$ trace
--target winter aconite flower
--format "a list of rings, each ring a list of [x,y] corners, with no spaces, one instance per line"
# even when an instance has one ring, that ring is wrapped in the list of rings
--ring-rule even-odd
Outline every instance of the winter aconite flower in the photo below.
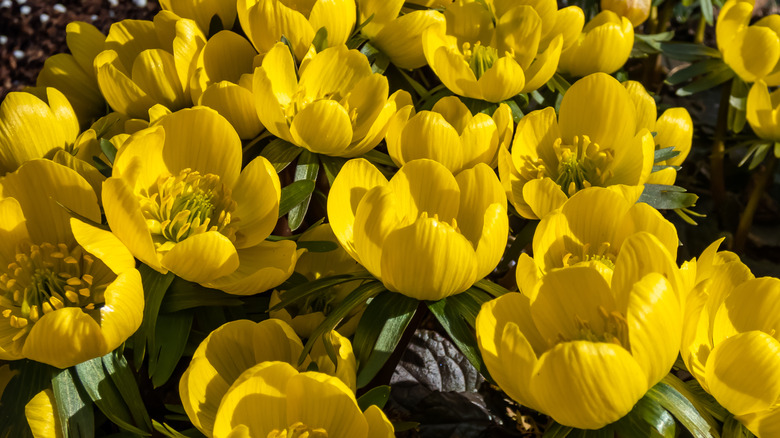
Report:
[[[548,81],[554,74],[563,48],[571,44],[582,27],[584,16],[579,8],[571,7],[558,11],[556,1],[540,1],[535,6],[505,2],[459,0],[445,9],[446,30],[441,26],[430,26],[422,33],[424,54],[428,63],[445,86],[457,95],[493,102],[500,102],[521,93],[535,90]]]
[[[628,92],[617,80],[603,73],[598,73],[586,77],[573,84],[563,97],[558,117],[551,107],[529,113],[521,120],[516,129],[511,152],[499,149],[499,172],[508,197],[521,216],[528,218],[540,218],[554,206],[559,206],[566,198],[587,187],[619,185],[639,186],[645,183],[650,175],[654,160],[655,143],[650,130],[637,124],[637,110]]]
[[[492,116],[482,113],[472,114],[456,95],[439,99],[430,111],[421,111],[407,120],[402,116],[413,111],[411,105],[402,110],[388,128],[386,136],[389,155],[399,167],[411,160],[422,158],[429,158],[444,164],[451,172],[456,173],[474,166],[478,163],[485,163],[492,167],[496,167],[499,147],[508,148],[511,141],[514,127],[510,108],[506,104],[502,104],[494,111]]]
[[[599,429],[618,420],[629,412],[640,398],[669,372],[677,357],[682,330],[682,310],[677,291],[667,277],[654,270],[655,258],[664,248],[650,233],[633,234],[626,240],[609,276],[589,264],[554,270],[543,277],[537,295],[531,298],[519,293],[510,293],[484,304],[477,318],[476,328],[478,343],[489,372],[501,388],[517,402],[548,415],[561,424],[582,429]]]
[[[763,139],[777,142],[780,141],[780,90],[776,90],[770,93],[768,87],[764,81],[759,80],[752,86],[748,95],[747,104],[747,112],[746,117],[751,127],[757,136]]]
[[[649,17],[652,4],[652,0],[601,0],[601,6],[602,10],[610,10],[618,15],[629,19],[634,27],[641,25]]]
[[[585,25],[578,40],[561,54],[558,71],[578,77],[585,76],[596,72],[613,73],[622,67],[629,58],[634,42],[634,34],[632,22],[628,18],[619,16],[610,10],[604,10]]]
[[[89,184],[73,170],[48,160],[33,160],[22,165],[17,172],[7,175],[0,182],[0,206],[2,222],[0,226],[0,359],[11,360],[26,358],[64,368],[104,355],[118,347],[139,327],[143,315],[144,301],[140,274],[135,268],[135,260],[128,250],[110,232],[92,227],[79,220],[70,218],[66,208],[89,220],[99,222],[101,217],[95,194]]]
[[[170,11],[183,18],[194,20],[204,34],[208,34],[213,20],[216,15],[223,29],[229,29],[233,28],[237,13],[236,6],[236,1],[232,0],[159,0],[160,6],[163,10]]]
[[[780,27],[777,22],[780,18],[777,14],[765,16],[751,25],[750,21],[754,7],[754,0],[730,0],[725,3],[718,16],[716,26],[717,45],[723,56],[724,61],[744,82],[754,82],[762,79],[767,85],[774,86],[780,85]]]
[[[348,162],[335,179],[328,200],[328,216],[334,232],[345,250],[390,290],[420,300],[437,300],[466,290],[493,270],[503,253],[508,231],[506,200],[493,170],[483,163],[454,176],[445,166],[428,159],[414,160],[404,165],[389,182],[367,160],[357,159]]]
[[[105,42],[103,51],[96,57],[94,63],[101,92],[110,106],[116,111],[135,118],[148,119],[148,110],[157,103],[173,111],[192,105],[189,89],[198,54],[205,44],[206,38],[194,21],[181,18],[169,11],[161,11],[155,16],[154,21],[140,20],[123,20],[112,25]]]
[[[215,111],[204,107],[195,107],[161,117],[149,128],[137,132],[126,139],[115,159],[112,176],[103,184],[103,201],[106,217],[112,230],[142,262],[163,273],[170,271],[187,280],[236,294],[250,294],[264,291],[281,283],[291,275],[298,254],[293,241],[265,242],[277,222],[281,186],[275,171],[265,158],[257,157],[241,170],[241,141],[232,126]]]
[[[336,352],[337,363],[332,363],[321,340],[316,343],[310,355],[298,366],[298,360],[303,348],[301,340],[287,323],[277,319],[269,319],[258,323],[247,320],[238,320],[227,323],[215,330],[200,344],[179,384],[179,391],[185,411],[193,424],[208,437],[220,436],[214,426],[226,397],[235,397],[234,388],[246,379],[245,373],[257,365],[274,361],[284,362],[294,370],[304,371],[313,367],[321,372],[336,377],[350,394],[354,394],[356,378],[356,363],[350,342],[334,331],[328,337]],[[257,408],[255,418],[272,418],[264,408]]]
[[[396,113],[397,108],[411,103],[411,98],[406,91],[401,90],[388,97],[389,88],[386,76],[373,72],[367,58],[357,50],[350,50],[344,45],[326,49],[305,60],[297,70],[291,54],[286,44],[278,43],[265,56],[261,66],[255,70],[253,89],[256,100],[257,113],[263,125],[276,136],[312,152],[334,156],[351,157],[360,155],[372,149],[381,141],[391,117]]]

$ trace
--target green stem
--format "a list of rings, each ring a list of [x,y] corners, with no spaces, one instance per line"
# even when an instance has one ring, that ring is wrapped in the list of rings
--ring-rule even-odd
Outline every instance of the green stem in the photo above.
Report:
[[[751,193],[747,204],[740,218],[735,236],[734,251],[739,254],[743,253],[749,232],[751,228],[756,211],[762,197],[766,190],[767,186],[772,179],[777,163],[777,159],[771,151],[768,155],[768,161],[765,165],[761,174],[756,177],[755,184]]]
[[[705,19],[702,15],[699,20],[698,26],[695,35],[694,42],[698,44],[699,44],[703,43],[706,27],[707,24]]]
[[[720,106],[719,106],[717,123],[715,132],[715,136],[710,159],[711,185],[711,191],[713,200],[721,220],[725,212],[723,208],[725,200],[725,189],[724,166],[725,145],[724,141],[728,123],[728,111],[731,86],[731,81],[722,85]]]

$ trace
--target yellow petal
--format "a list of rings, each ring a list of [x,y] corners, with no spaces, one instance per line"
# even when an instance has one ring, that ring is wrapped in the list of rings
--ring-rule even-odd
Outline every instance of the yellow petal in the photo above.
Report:
[[[232,271],[224,270],[224,276],[214,277],[208,280],[204,285],[222,290],[228,293],[240,295],[251,295],[268,290],[281,284],[292,275],[296,261],[303,251],[297,250],[293,241],[279,241],[277,242],[262,242],[254,246],[237,250],[237,257],[240,263],[236,262],[238,267]]]
[[[655,101],[645,89],[641,83],[636,81],[627,81],[623,83],[628,92],[636,108],[637,121],[636,124],[638,130],[644,128],[650,131],[655,131],[655,126],[657,113]]]
[[[388,188],[398,196],[398,214],[413,220],[420,216],[421,212],[426,212],[430,218],[437,214],[440,221],[450,222],[457,217],[459,209],[460,190],[454,176],[442,165],[432,160],[422,159],[408,163],[402,167],[390,181]]]
[[[563,43],[563,37],[557,37],[552,40],[547,48],[541,53],[537,57],[534,61],[525,71],[525,84],[521,92],[526,93],[535,90],[539,88],[552,78],[556,71],[561,54]]]
[[[477,259],[471,243],[448,224],[423,216],[411,225],[396,230],[388,234],[383,244],[381,259],[382,280],[389,289],[419,300],[436,300],[467,290],[477,279]]]
[[[512,143],[512,161],[515,169],[519,171],[526,166],[525,161],[533,161],[540,157],[546,163],[558,163],[553,148],[554,143],[561,135],[554,108],[549,107],[542,110],[534,111],[523,117],[516,128],[515,137]]]
[[[369,124],[369,128],[362,139],[356,142],[357,137],[353,132],[353,141],[343,154],[342,156],[348,158],[359,156],[366,153],[378,144],[386,134],[399,108],[403,111],[403,108],[411,109],[411,96],[406,90],[396,90],[385,102],[376,118]],[[398,117],[407,118],[402,115]]]
[[[159,48],[160,46],[154,22],[146,20],[122,20],[122,21],[112,24],[104,45],[103,50],[110,50],[115,52],[119,60],[125,71],[129,71],[132,67],[135,57],[144,50],[148,49]],[[94,64],[98,66],[97,59]]]
[[[382,279],[381,263],[385,240],[390,232],[403,225],[397,211],[399,203],[398,196],[387,186],[375,187],[367,191],[361,200],[354,217],[353,228],[353,246],[355,253],[353,257],[375,277]]]
[[[346,99],[342,104],[351,111],[357,112],[352,120],[354,130],[351,142],[357,142],[367,135],[379,115],[383,110],[388,96],[388,85],[387,78],[379,74],[374,74],[364,77],[357,82]]]
[[[537,218],[543,218],[551,212],[562,206],[568,199],[566,195],[558,184],[549,177],[545,177],[540,179],[534,179],[529,181],[523,186],[522,193],[523,198]]]
[[[62,438],[62,433],[61,425],[56,405],[57,406],[52,389],[47,388],[34,396],[25,406],[25,415],[31,431],[34,438]]]
[[[93,66],[94,59],[103,49],[106,37],[94,26],[88,23],[80,21],[74,21],[67,24],[66,29],[66,42],[71,53],[82,69],[86,72],[93,78],[95,77]]]
[[[204,0],[195,2],[188,0],[164,0],[159,3],[163,9],[171,11],[183,18],[191,19],[197,22],[199,28],[205,32],[208,32],[212,17],[218,15],[224,29],[232,29],[236,16],[236,6],[233,2],[229,2],[218,0]]]
[[[495,25],[494,38],[491,44],[502,55],[506,52],[514,52],[514,58],[522,69],[527,69],[537,54],[541,35],[542,20],[537,12],[533,7],[526,5],[518,5],[508,10],[499,17]]]
[[[91,317],[79,308],[73,307],[65,307],[42,316],[33,326],[24,344],[23,353],[25,357],[60,368],[66,368],[91,359],[105,355],[109,350],[98,323]]]
[[[242,74],[252,72],[253,59],[257,53],[249,41],[234,32],[223,30],[212,36],[202,51],[203,64],[209,78],[212,82],[227,81],[238,83]]]
[[[387,180],[377,168],[364,159],[355,159],[347,162],[342,168],[332,185],[327,202],[328,217],[334,233],[342,246],[353,258],[357,258],[354,246],[353,228],[355,220],[355,215],[361,200],[370,189],[376,186],[383,186],[387,184]]]
[[[542,355],[531,379],[531,390],[537,398],[543,411],[563,425],[585,429],[599,429],[623,417],[647,391],[646,378],[636,362],[624,348],[613,344],[582,341],[560,343]]]
[[[526,253],[522,253],[518,259],[516,270],[516,281],[520,293],[532,300],[536,298],[540,281],[543,274],[532,257],[531,257]]]
[[[666,219],[654,208],[647,204],[643,203],[636,203],[629,209],[628,214],[621,225],[623,236],[628,236],[639,231],[646,231],[654,235],[660,241],[670,254],[674,261],[677,257],[677,250],[679,246],[679,241],[677,231],[673,224]]]
[[[633,285],[650,273],[659,273],[668,279],[672,288],[677,294],[682,304],[686,298],[679,269],[669,253],[660,241],[653,235],[644,231],[640,231],[629,236],[623,243],[617,256],[612,284],[612,288],[620,307],[624,308],[629,298],[629,291]]]
[[[155,104],[153,98],[131,80],[127,73],[120,70],[115,64],[118,59],[118,55],[115,51],[107,50],[100,53],[95,59],[95,66],[98,84],[104,97],[113,110],[137,118],[145,119],[148,109]]]
[[[186,103],[183,86],[178,77],[173,55],[161,49],[152,49],[141,52],[135,59],[132,69],[132,80],[156,102],[164,105],[168,108],[174,110],[184,107]]]
[[[130,251],[133,255],[146,264],[159,271],[165,271],[159,260],[139,202],[132,189],[126,182],[119,178],[109,178],[103,185],[103,202],[106,218],[114,233]]]
[[[608,168],[612,175],[604,178],[604,185],[610,185],[620,184],[631,185],[639,185],[644,184],[651,173],[654,160],[654,155],[655,147],[652,135],[649,131],[643,129],[632,139],[622,144],[616,144],[614,151],[614,160]]]
[[[618,16],[611,11],[603,10],[584,27],[583,33],[575,43],[562,53],[559,65],[559,70],[575,76],[583,76],[598,72],[613,73],[623,66],[629,57],[633,46],[634,36],[633,26],[628,18]]]
[[[569,6],[556,11],[555,18],[555,25],[544,35],[541,43],[541,47],[545,47],[554,37],[559,34],[563,37],[562,45],[562,49],[566,49],[576,42],[584,26],[585,16],[583,10],[576,6]]]
[[[667,164],[677,166],[681,165],[690,152],[693,135],[693,123],[689,113],[684,107],[667,109],[658,120],[656,124],[657,135],[655,137],[656,144],[662,148],[673,147],[681,154],[671,159],[667,160]]]
[[[338,378],[349,388],[351,393],[356,392],[356,380],[357,366],[352,345],[349,340],[334,330],[320,337],[315,343],[310,354],[311,358],[317,363],[319,372],[334,376]],[[327,342],[331,344],[336,354],[336,363],[333,363],[325,347],[325,337],[329,338]]]
[[[477,78],[464,59],[460,52],[454,46],[450,46],[444,41],[445,36],[437,33],[444,33],[436,26],[432,26],[423,31],[423,46],[426,59],[433,70],[445,86],[457,95],[480,99],[482,91],[477,83]]]
[[[99,259],[117,275],[128,270],[134,270],[135,266],[135,260],[133,256],[121,241],[111,232],[97,228],[82,221],[76,218],[71,218],[70,223],[75,239],[85,250]]]
[[[768,334],[758,331],[752,331],[736,335],[724,340],[715,346],[706,364],[706,380],[712,395],[727,409],[735,415],[742,415],[772,407],[780,396],[780,342]]]
[[[340,104],[332,100],[320,100],[308,105],[296,114],[291,124],[290,131],[293,139],[296,144],[313,152],[336,156],[341,155],[353,138],[352,126],[349,114]]]
[[[226,81],[210,85],[200,96],[199,104],[212,108],[229,121],[242,140],[253,139],[260,133],[263,127],[256,113],[255,100],[251,91]]]
[[[381,31],[371,39],[372,44],[388,56],[393,64],[404,69],[410,69],[419,68],[427,64],[423,51],[422,40],[422,34],[425,29],[431,26],[444,27],[445,23],[444,17],[440,12],[433,10],[418,10],[400,16],[383,27]]]
[[[364,416],[368,424],[368,428],[367,437],[388,438],[395,438],[394,428],[391,422],[387,418],[383,411],[377,405],[370,405],[364,412]]]
[[[163,255],[161,259],[162,266],[190,282],[206,283],[232,273],[239,267],[239,260],[235,248],[229,239],[216,231],[209,231],[204,233],[194,235],[174,245],[172,249]]]
[[[91,65],[89,71],[85,72],[73,56],[66,54],[56,54],[46,59],[43,67],[39,73],[36,82],[37,87],[53,87],[63,92],[72,106],[81,123],[86,124],[99,117],[105,113],[105,101],[100,93]]]
[[[100,323],[108,352],[118,347],[140,327],[143,316],[144,302],[143,288],[140,274],[137,270],[131,269],[121,273],[105,290],[105,304],[100,310]]]
[[[307,372],[291,377],[288,384],[287,424],[292,424],[299,421],[311,428],[324,428],[331,436],[356,437],[367,436],[368,425],[350,389],[340,379],[316,372]]]
[[[758,26],[751,26],[746,29],[738,52],[734,50],[727,51],[731,56],[726,57],[726,61],[735,71],[742,78],[749,81],[753,81],[763,78],[771,73],[780,59],[780,39],[774,31],[766,27]]]
[[[442,115],[432,111],[421,111],[408,120],[401,133],[399,141],[399,154],[394,157],[396,161],[403,164],[416,159],[429,158],[442,164],[448,169],[453,172],[459,171],[463,165],[463,148],[458,133]]]
[[[232,193],[233,200],[237,203],[234,216],[240,218],[240,227],[235,246],[239,249],[253,246],[261,242],[270,235],[276,224],[278,218],[279,200],[281,192],[278,177],[272,165],[263,157],[257,157],[248,164],[241,173]],[[263,202],[257,202],[259,197]]]
[[[242,151],[240,138],[228,121],[213,110],[203,107],[197,107],[179,111],[163,118],[160,123],[165,130],[165,145],[163,151],[163,159],[171,173],[176,174],[180,171],[188,168],[203,174],[211,173],[219,176],[222,183],[231,188],[235,185],[240,173]]]
[[[718,343],[724,339],[739,333],[758,330],[768,333],[780,331],[780,319],[778,319],[780,304],[780,280],[772,277],[761,277],[763,278],[752,279],[738,285],[726,298],[715,314],[713,332],[713,342]]]
[[[761,138],[773,140],[780,140],[780,111],[777,110],[780,94],[776,91],[770,94],[765,81],[757,81],[751,88],[747,100],[747,111],[746,116],[751,127],[757,135]]]
[[[300,73],[300,87],[304,90],[305,98],[313,100],[328,97],[335,100],[341,100],[364,77],[371,75],[371,68],[366,57],[357,50],[348,50],[346,46],[339,46],[326,49],[316,55],[305,67]]]
[[[682,313],[679,299],[676,292],[668,281],[660,273],[651,273],[642,278],[639,282],[634,284],[630,293],[626,317],[630,340],[631,354],[643,370],[647,380],[647,387],[652,387],[664,377],[669,372],[677,357],[682,334]]]
[[[24,240],[29,238],[25,217],[19,202],[13,198],[0,199],[0,215],[3,219],[0,223],[0,260],[9,261],[15,258],[17,250],[17,245]]]
[[[283,362],[263,362],[245,372],[246,378],[235,383],[223,398],[218,411],[214,427],[214,438],[226,437],[237,425],[245,425],[250,431],[249,436],[256,437],[266,436],[273,430],[283,430],[290,424],[287,419],[288,401],[287,389],[289,380],[299,373],[290,365]],[[262,415],[257,414],[262,411]]]
[[[248,20],[242,22],[248,22],[248,26],[241,26],[245,29],[249,28],[250,39],[257,50],[261,53],[267,52],[283,36],[287,37],[291,44],[296,57],[299,61],[303,58],[314,37],[316,31],[303,14],[280,1],[279,0],[258,2],[248,10]]]
[[[313,30],[316,31],[324,26],[327,30],[327,41],[329,47],[341,45],[346,43],[355,26],[357,12],[356,5],[354,0],[321,0],[315,2],[312,8],[309,17],[309,21]]]
[[[499,102],[510,98],[524,90],[525,82],[525,76],[522,68],[519,63],[509,56],[505,56],[500,58],[476,81],[481,94],[481,99],[490,102]]]

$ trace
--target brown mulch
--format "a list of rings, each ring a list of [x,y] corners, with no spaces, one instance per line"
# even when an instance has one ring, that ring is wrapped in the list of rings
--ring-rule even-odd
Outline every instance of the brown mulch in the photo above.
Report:
[[[83,21],[93,24],[106,35],[112,23],[124,19],[151,19],[160,8],[156,0],[148,0],[143,8],[137,5],[143,1],[118,0],[115,7],[108,0],[39,0],[0,0],[0,102],[9,91],[17,91],[27,86],[35,85],[37,75],[47,57],[57,53],[68,52],[65,40],[65,28],[70,21]]]

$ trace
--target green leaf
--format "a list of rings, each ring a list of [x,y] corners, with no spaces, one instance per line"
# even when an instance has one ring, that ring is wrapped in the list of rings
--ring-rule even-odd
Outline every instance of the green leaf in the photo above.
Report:
[[[671,85],[677,85],[692,79],[695,77],[712,71],[718,69],[722,70],[726,64],[720,59],[708,59],[691,64],[687,67],[683,68],[668,76],[665,82]]]
[[[369,275],[357,275],[344,274],[340,275],[332,276],[322,278],[294,287],[283,292],[280,297],[281,301],[268,310],[275,311],[306,298],[306,297],[324,289],[340,284],[352,281],[373,280],[374,278]]]
[[[654,184],[645,184],[643,193],[637,202],[644,202],[659,210],[666,209],[671,209],[686,208],[694,206],[698,198],[697,194],[687,193],[686,189],[677,186]]]
[[[109,163],[113,164],[117,151],[116,147],[107,139],[101,138],[99,142],[100,147],[103,152],[109,161]]]
[[[713,6],[711,0],[700,0],[699,3],[700,3],[701,11],[702,15],[710,26],[712,26],[714,22],[713,18],[714,14]]]
[[[573,428],[566,426],[564,426],[556,422],[554,422],[550,427],[546,429],[543,438],[564,438],[568,436],[572,432]]]
[[[329,183],[331,186],[335,178],[347,160],[343,158],[339,157],[333,157],[325,155],[320,155],[320,162],[324,170]]]
[[[150,351],[154,351],[155,337],[155,330],[157,318],[163,298],[174,278],[174,274],[170,272],[167,274],[161,274],[145,264],[141,264],[138,268],[142,277],[142,282],[145,298],[144,312],[141,325],[133,336],[133,344],[134,362],[136,370],[140,370],[145,354],[147,347]]]
[[[511,99],[504,101],[509,107],[511,111],[514,123],[518,123],[524,116],[524,114],[520,106],[515,100]]]
[[[737,420],[731,415],[729,415],[723,425],[722,436],[724,438],[753,438],[755,437],[742,423]]]
[[[547,82],[547,86],[553,91],[563,94],[570,88],[571,84],[562,76],[558,73],[555,73],[551,79]]]
[[[267,159],[278,173],[287,167],[304,149],[296,146],[280,138],[276,138],[267,144],[259,154]]]
[[[675,147],[666,147],[668,148],[663,148],[655,150],[654,163],[657,163],[669,160],[679,155],[681,153],[675,150]]]
[[[165,423],[161,423],[156,420],[152,420],[154,429],[163,435],[170,438],[185,438],[200,437],[204,436],[196,429],[192,429],[185,431],[186,433],[179,432],[172,427]]]
[[[382,385],[371,389],[356,400],[361,411],[365,411],[370,405],[375,405],[381,409],[384,407],[389,398],[391,390],[391,387],[387,385]]]
[[[76,365],[75,369],[81,384],[92,401],[110,421],[125,430],[141,435],[150,436],[150,432],[142,430],[134,424],[134,420],[120,392],[111,379],[105,372],[103,365],[103,359],[99,357]]]
[[[373,163],[392,167],[397,168],[397,166],[392,160],[389,155],[373,149],[361,156],[361,157]]]
[[[708,423],[710,427],[716,430],[719,428],[719,421],[723,421],[729,413],[721,406],[717,402],[713,397],[704,391],[694,379],[690,382],[684,382],[671,373],[661,380],[673,388],[688,400]],[[698,387],[701,391],[695,391],[694,387]],[[717,413],[717,419],[713,414]]]
[[[298,158],[294,179],[294,181],[310,181],[315,185],[319,170],[319,165],[318,154],[312,153],[305,149]],[[304,199],[290,210],[288,216],[288,223],[291,230],[295,232],[302,224],[308,209],[311,197],[311,192]]]
[[[488,295],[478,289],[472,288],[465,292],[433,302],[427,302],[428,308],[440,323],[458,348],[476,369],[487,379],[491,380],[478,347],[474,330],[476,316],[482,304],[490,299]]]
[[[329,241],[298,241],[296,246],[300,249],[306,249],[311,252],[328,252],[336,250],[339,248],[339,244],[335,242]]]
[[[744,127],[746,122],[746,107],[747,97],[749,90],[749,86],[736,75],[732,81],[729,99],[728,118],[728,128],[735,133],[740,133]],[[709,0],[701,0],[705,1]]]
[[[183,311],[175,313],[159,315],[155,331],[157,351],[150,349],[149,373],[152,380],[153,387],[157,388],[166,383],[173,373],[183,354],[192,324],[193,316],[191,312]]]
[[[403,77],[412,88],[417,95],[421,97],[429,95],[427,88],[418,82],[410,76],[402,69],[397,69],[398,73],[399,71]]]
[[[90,438],[94,437],[94,416],[90,399],[77,384],[70,369],[56,371],[51,381],[54,398],[57,406],[57,413],[62,428],[63,436],[67,438],[75,438],[79,437]]]
[[[383,74],[387,68],[390,62],[389,57],[384,53],[372,45],[368,41],[361,47],[360,52],[364,54],[368,60],[372,68],[372,72],[375,73]]]
[[[315,34],[311,44],[315,49],[316,52],[318,53],[322,51],[328,47],[328,33],[326,27],[322,26],[324,27],[319,28]]]
[[[677,171],[681,170],[682,168],[681,166],[665,165],[653,165],[651,171],[651,173],[659,172],[660,171],[667,168],[671,168],[676,170]]]
[[[485,278],[477,282],[473,286],[473,288],[477,288],[487,293],[496,298],[510,292],[508,290],[501,286]]]
[[[173,313],[182,310],[198,307],[233,306],[239,306],[245,303],[237,296],[228,294],[220,290],[208,288],[196,283],[187,281],[177,277],[173,281],[166,293],[160,308],[160,312],[165,313]]]
[[[298,360],[299,365],[303,362],[311,350],[315,341],[320,337],[334,329],[342,319],[348,315],[355,307],[366,302],[370,298],[385,290],[384,285],[380,282],[376,281],[372,281],[361,285],[348,294],[338,305],[334,307],[322,323],[315,328],[305,345]]]
[[[134,375],[125,358],[119,351],[116,350],[102,357],[103,366],[124,400],[126,405],[129,409],[134,422],[138,426],[145,430],[151,430],[151,424],[149,416],[142,398]]]
[[[25,416],[25,405],[39,392],[49,387],[51,380],[52,374],[56,369],[48,365],[25,359],[10,362],[9,367],[15,374],[11,379],[0,396],[0,431],[4,431],[7,437],[31,438],[32,434],[27,421],[18,421]]]
[[[738,164],[739,167],[743,166],[752,156],[752,160],[750,161],[749,170],[752,170],[759,165],[763,161],[773,143],[758,141],[752,144],[745,155]]]
[[[279,217],[282,217],[294,208],[294,207],[310,197],[315,187],[314,181],[304,180],[296,181],[281,189],[281,198],[279,208]]]
[[[640,438],[674,438],[676,431],[676,423],[674,417],[658,403],[647,397],[643,397],[636,404],[628,414],[616,422],[614,426],[621,436]]]
[[[720,438],[716,428],[712,426],[688,399],[673,386],[669,384],[671,379],[675,379],[680,380],[675,377],[667,375],[664,379],[649,390],[645,396],[651,400],[659,404],[668,411],[696,438]]]
[[[713,88],[733,78],[734,74],[724,63],[724,67],[714,69],[708,73],[688,84],[680,88],[676,91],[676,95],[681,96],[687,96]]]
[[[712,58],[720,58],[721,54],[717,49],[711,48],[702,44],[674,42],[660,42],[660,48],[664,55],[670,58],[688,62],[692,62]]]
[[[377,374],[398,345],[419,304],[418,300],[410,298],[398,293],[384,292],[373,298],[366,308],[358,324],[353,343],[356,358],[358,362],[357,387],[361,388],[368,384]]]

